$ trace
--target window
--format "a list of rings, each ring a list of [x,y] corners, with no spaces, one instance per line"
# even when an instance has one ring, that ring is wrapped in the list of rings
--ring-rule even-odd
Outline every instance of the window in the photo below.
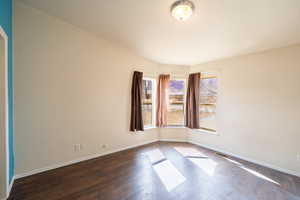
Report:
[[[201,129],[204,129],[210,131],[216,132],[216,106],[218,91],[217,92],[218,88],[217,82],[218,82],[216,74],[212,73],[201,73],[200,90],[200,125]]]
[[[145,128],[150,127],[154,127],[155,125],[155,80],[153,79],[148,78],[144,78],[143,83],[143,87],[142,106],[142,110],[144,126]]]
[[[184,108],[185,88],[185,80],[181,79],[174,79],[169,81],[169,97],[168,116],[168,120],[167,122],[168,126],[183,126],[184,124]]]

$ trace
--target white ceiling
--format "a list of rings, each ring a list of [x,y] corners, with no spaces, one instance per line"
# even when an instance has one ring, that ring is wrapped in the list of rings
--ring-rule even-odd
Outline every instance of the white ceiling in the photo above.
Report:
[[[138,54],[147,58],[161,63],[187,65],[196,64],[212,60],[244,54],[300,43],[300,0],[193,0],[196,7],[196,12],[188,21],[182,22],[177,21],[170,16],[169,7],[176,0],[19,0],[36,8],[41,9],[51,15],[56,16],[66,21],[109,40],[113,40],[127,47],[132,49]]]

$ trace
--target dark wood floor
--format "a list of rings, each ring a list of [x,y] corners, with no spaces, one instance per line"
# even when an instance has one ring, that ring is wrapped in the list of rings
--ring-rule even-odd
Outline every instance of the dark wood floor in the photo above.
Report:
[[[300,200],[300,178],[282,173],[244,161],[231,157],[224,157],[210,150],[186,143],[177,143],[157,142],[137,148],[101,157],[69,166],[24,178],[16,180],[12,190],[10,200],[25,200],[29,199],[40,200],[136,200],[255,200]],[[165,158],[152,164],[149,156],[149,152],[159,152],[161,151]],[[208,158],[199,157],[193,153],[189,154],[189,149],[195,149],[205,154]],[[179,147],[187,149],[187,154],[181,151],[175,150],[175,148]],[[160,174],[173,174],[169,176],[160,178]],[[181,181],[177,186],[177,181],[176,177],[181,177]],[[158,170],[166,169],[166,171],[160,171]],[[175,168],[176,173],[173,173]],[[171,181],[167,180],[169,177]]]

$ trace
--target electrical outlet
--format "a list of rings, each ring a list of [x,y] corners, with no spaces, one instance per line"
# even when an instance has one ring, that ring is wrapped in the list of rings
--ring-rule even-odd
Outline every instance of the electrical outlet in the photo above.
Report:
[[[108,145],[104,144],[101,146],[103,149],[107,148],[107,146]]]
[[[299,162],[300,162],[300,153],[298,153],[296,157],[296,161]]]

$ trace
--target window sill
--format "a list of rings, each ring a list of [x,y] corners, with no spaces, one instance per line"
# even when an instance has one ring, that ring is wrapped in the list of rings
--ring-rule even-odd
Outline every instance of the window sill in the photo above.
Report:
[[[160,127],[163,128],[177,128],[175,129],[180,128],[187,128],[185,126],[181,125],[174,125],[172,126],[171,124],[170,126]]]
[[[133,132],[133,134],[140,135],[146,134],[144,133],[153,129],[156,129],[158,127],[150,126],[148,127],[144,127],[144,131],[137,131]]]
[[[144,131],[151,130],[152,129],[156,129],[158,127],[154,126],[150,126],[148,127],[144,127]]]
[[[196,133],[196,132],[202,134],[207,134],[212,135],[219,136],[219,133],[217,132],[207,130],[203,129],[191,129],[192,131]]]
[[[217,132],[207,130],[203,129],[191,129],[189,130],[193,130],[191,131],[195,133],[205,134],[219,136],[219,133]],[[137,134],[142,134],[146,131],[154,129],[159,128],[159,127],[153,126],[148,126],[150,127],[146,127],[145,126],[144,131],[140,131],[134,132]],[[168,126],[164,127],[160,127],[161,128],[174,129],[188,129],[190,128],[188,128],[184,126]]]

